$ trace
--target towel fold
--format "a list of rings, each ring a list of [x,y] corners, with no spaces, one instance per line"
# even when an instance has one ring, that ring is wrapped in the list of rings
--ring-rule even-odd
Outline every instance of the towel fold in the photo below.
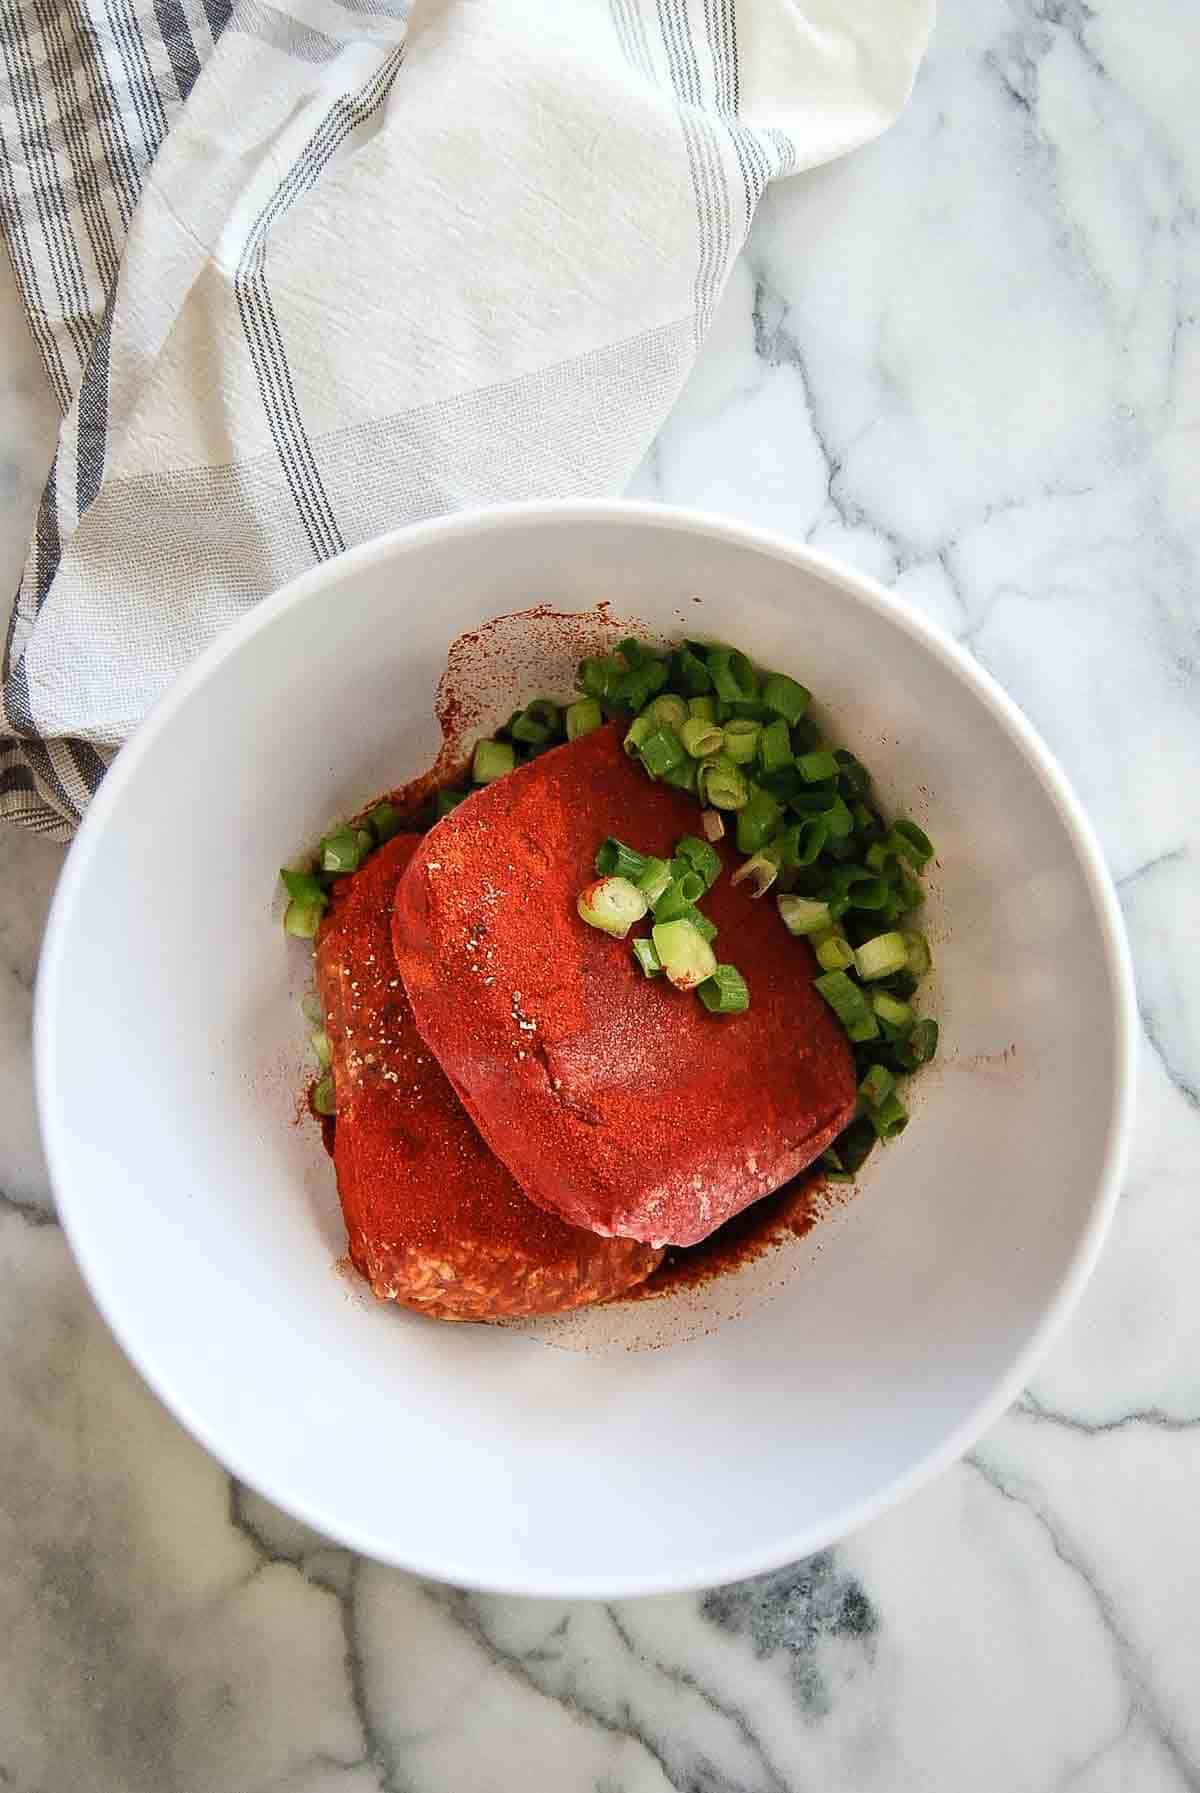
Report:
[[[767,182],[846,152],[881,132],[904,104],[929,30],[932,0],[416,0],[235,0],[0,0],[0,215],[29,320],[64,421],[8,632],[0,726],[0,813],[62,838],[70,835],[120,744],[179,670],[231,620],[313,563],[394,526],[479,502],[620,492],[682,384]]]

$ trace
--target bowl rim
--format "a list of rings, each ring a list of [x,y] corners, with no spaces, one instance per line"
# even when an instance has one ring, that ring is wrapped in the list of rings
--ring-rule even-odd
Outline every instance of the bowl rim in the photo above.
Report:
[[[955,1463],[1014,1402],[1065,1325],[1095,1265],[1116,1206],[1130,1150],[1138,1041],[1137,1005],[1131,957],[1117,894],[1092,825],[1056,758],[999,683],[958,643],[870,575],[788,536],[700,510],[641,501],[562,499],[478,507],[401,527],[343,552],[295,577],[220,634],[167,688],[121,749],[88,810],[60,875],[47,923],[35,989],[33,1032],[36,1105],[59,1220],[92,1299],[126,1356],[163,1405],[230,1475],[345,1548],[403,1570],[490,1593],[527,1597],[622,1598],[719,1586],[769,1571],[845,1539]],[[82,890],[125,787],[182,705],[221,665],[283,612],[357,573],[440,539],[551,524],[605,524],[696,534],[722,540],[810,573],[899,627],[966,685],[1015,741],[1058,813],[1094,904],[1113,1001],[1115,1088],[1098,1182],[1064,1276],[1030,1335],[996,1385],[944,1438],[891,1480],[829,1520],[717,1558],[674,1565],[668,1572],[627,1583],[595,1583],[585,1574],[554,1580],[482,1576],[445,1552],[409,1551],[338,1518],[275,1482],[220,1439],[220,1421],[195,1410],[155,1361],[110,1283],[86,1191],[71,1188],[66,1166],[71,1104],[57,1083],[55,1015],[63,1011],[62,966]]]

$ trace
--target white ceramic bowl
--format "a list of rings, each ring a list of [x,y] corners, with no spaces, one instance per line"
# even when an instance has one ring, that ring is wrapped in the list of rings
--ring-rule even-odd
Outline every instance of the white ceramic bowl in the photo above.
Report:
[[[301,578],[222,637],[169,692],[109,773],[67,863],[49,927],[38,992],[36,1038],[40,1111],[60,1212],[91,1290],[130,1358],[176,1414],[234,1473],[324,1532],[374,1556],[455,1582],[526,1593],[609,1596],[718,1583],[799,1557],[853,1529],[954,1458],[1014,1397],[1090,1271],[1117,1192],[1130,1111],[1134,997],[1118,911],[1092,835],[1060,772],[1012,703],[968,657],[875,583],[799,546],[702,516],[632,505],[541,505],[455,516],[362,547]],[[914,1125],[872,1163],[855,1200],[770,1269],[732,1279],[734,1315],[712,1324],[720,1305],[656,1313],[658,1350],[630,1350],[617,1334],[436,1325],[362,1297],[333,1266],[344,1246],[331,1169],[310,1124],[294,1124],[304,1047],[294,996],[308,976],[306,953],[280,931],[275,870],[334,819],[429,763],[439,742],[430,707],[451,639],[487,618],[544,600],[583,611],[600,599],[664,632],[720,635],[811,685],[893,802],[917,794],[940,854],[930,911],[944,1043],[940,1062],[918,1083]]]

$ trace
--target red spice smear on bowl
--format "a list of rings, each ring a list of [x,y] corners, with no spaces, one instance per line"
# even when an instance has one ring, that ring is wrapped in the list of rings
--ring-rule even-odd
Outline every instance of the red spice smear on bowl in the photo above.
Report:
[[[529,1202],[479,1136],[418,1032],[392,955],[390,923],[395,883],[421,844],[417,836],[399,835],[373,855],[359,872],[337,883],[316,943],[317,976],[332,1052],[337,1104],[332,1150],[353,1262],[377,1294],[441,1319],[476,1320],[562,1311],[624,1292],[654,1269],[661,1254],[641,1244],[602,1238],[568,1225]]]
[[[725,872],[701,904],[719,930],[715,951],[740,967],[751,989],[751,1010],[742,1016],[711,1016],[696,999],[640,972],[628,945],[587,927],[575,913],[575,896],[594,876],[592,861],[599,840],[611,833],[641,851],[669,858],[677,838],[698,829],[695,799],[650,780],[623,753],[619,728],[611,725],[540,758],[473,796],[425,835],[397,889],[392,941],[418,1026],[490,1146],[532,1200],[580,1228],[657,1244],[692,1245],[806,1168],[853,1116],[855,1099],[854,1063],[840,1026],[811,985],[816,967],[808,946],[785,935],[773,904],[755,900],[729,877],[740,858],[723,842]]]

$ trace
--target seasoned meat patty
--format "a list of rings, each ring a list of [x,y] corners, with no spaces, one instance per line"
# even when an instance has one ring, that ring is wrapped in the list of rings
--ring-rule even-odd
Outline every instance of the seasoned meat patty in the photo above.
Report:
[[[748,1014],[714,1017],[695,997],[642,974],[625,943],[589,928],[576,914],[576,896],[592,880],[596,844],[610,833],[644,853],[669,857],[679,836],[697,831],[696,801],[647,777],[624,754],[614,725],[544,755],[461,804],[424,838],[397,890],[393,944],[418,1025],[487,1141],[534,1202],[579,1226],[654,1244],[690,1245],[809,1165],[853,1116],[855,1101],[853,1060],[841,1028],[811,984],[817,969],[809,946],[786,935],[773,902],[757,901],[723,874],[701,905],[718,929],[717,957],[737,964],[751,988]],[[727,872],[739,856],[724,848]]]
[[[357,874],[339,882],[316,942],[317,980],[332,1049],[337,1105],[334,1160],[352,1260],[376,1293],[436,1318],[468,1320],[551,1313],[612,1297],[646,1278],[662,1254],[631,1241],[604,1239],[565,1223],[529,1201],[483,1142],[416,1028],[392,952],[390,923],[396,881],[420,845],[416,837],[399,836],[378,851]]]

